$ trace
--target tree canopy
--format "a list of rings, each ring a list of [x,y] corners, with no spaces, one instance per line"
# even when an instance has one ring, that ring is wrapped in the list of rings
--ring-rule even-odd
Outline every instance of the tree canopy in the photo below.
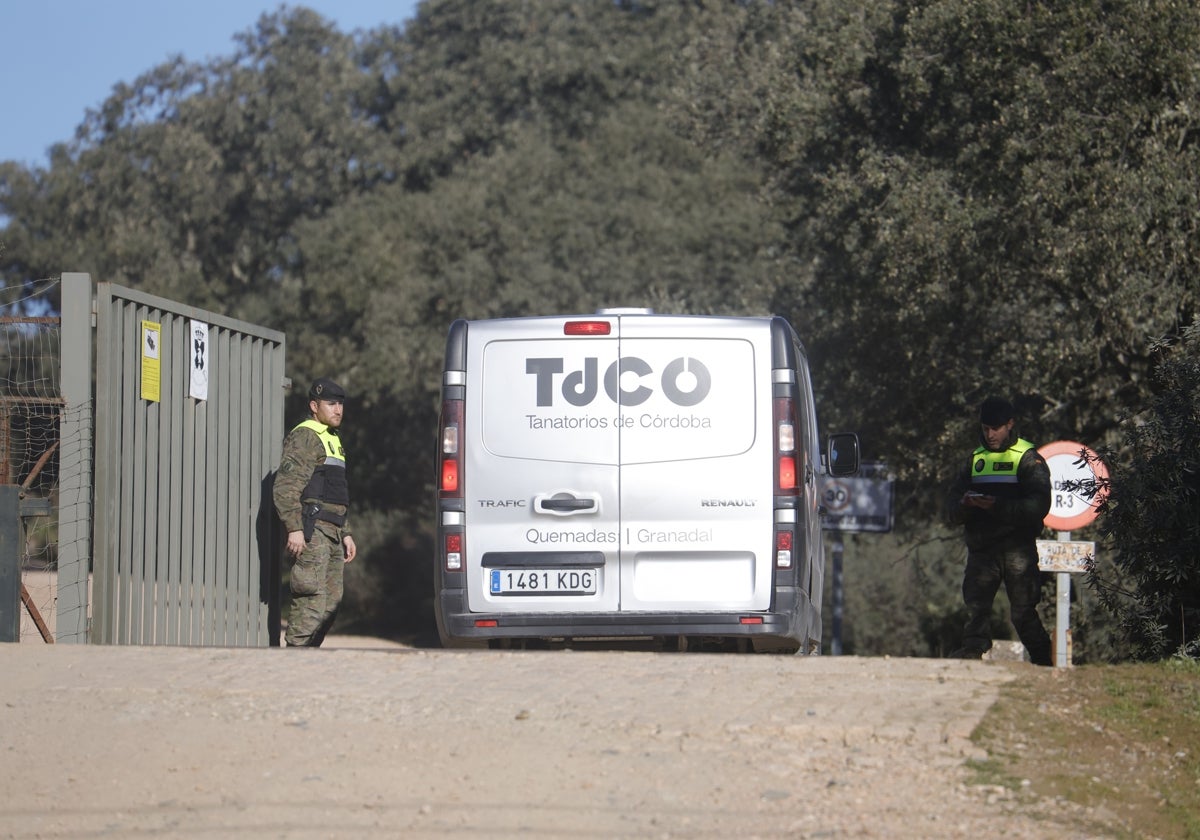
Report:
[[[1101,534],[1116,558],[1109,571],[1093,569],[1090,580],[1111,612],[1117,616],[1135,653],[1143,658],[1158,658],[1180,653],[1194,657],[1200,654],[1200,639],[1195,628],[1200,624],[1200,327],[1192,323],[1178,342],[1164,342],[1156,348],[1163,356],[1152,377],[1154,391],[1149,404],[1125,429],[1121,446],[1108,447],[1098,455],[1103,461],[1119,465],[1114,477],[1094,489],[1103,491]]]
[[[1015,5],[1001,0],[822,0],[756,2],[424,0],[414,20],[348,36],[305,7],[281,8],[238,37],[233,54],[201,64],[169,62],[116,89],[41,169],[0,162],[0,280],[13,288],[72,269],[279,329],[288,334],[289,374],[297,381],[330,374],[352,391],[348,443],[372,457],[356,480],[356,495],[376,521],[362,548],[374,582],[413,590],[412,602],[367,609],[423,611],[438,380],[444,331],[453,319],[649,306],[664,312],[786,314],[813,356],[819,411],[826,428],[857,429],[869,459],[885,461],[899,481],[898,528],[909,536],[929,536],[940,486],[974,442],[974,408],[988,392],[1006,393],[1017,404],[1026,438],[1121,445],[1124,420],[1151,405],[1156,342],[1194,324],[1200,285],[1200,133],[1200,10],[1181,0],[1079,0]]]

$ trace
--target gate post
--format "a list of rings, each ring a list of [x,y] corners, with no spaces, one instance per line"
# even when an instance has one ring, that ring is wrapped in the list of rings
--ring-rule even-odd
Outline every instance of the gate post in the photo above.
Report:
[[[64,409],[60,424],[59,529],[56,634],[57,641],[69,643],[86,643],[88,639],[89,571],[92,558],[92,505],[93,407],[91,391],[93,370],[92,279],[89,274],[64,272],[62,276],[61,385]]]
[[[15,485],[0,485],[0,642],[20,642],[20,625],[21,551],[19,508],[19,488]]]

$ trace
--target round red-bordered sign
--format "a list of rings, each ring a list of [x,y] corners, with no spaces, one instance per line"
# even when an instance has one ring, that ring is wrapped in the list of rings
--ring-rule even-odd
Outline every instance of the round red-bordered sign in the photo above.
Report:
[[[1061,531],[1072,531],[1090,524],[1097,515],[1097,507],[1103,499],[1103,494],[1090,499],[1079,492],[1064,489],[1064,483],[1071,481],[1097,481],[1108,478],[1107,468],[1098,458],[1094,451],[1080,443],[1072,441],[1058,441],[1039,447],[1038,451],[1046,461],[1050,471],[1052,487],[1051,508],[1044,520],[1045,526]],[[1086,461],[1081,456],[1085,451],[1088,457]]]

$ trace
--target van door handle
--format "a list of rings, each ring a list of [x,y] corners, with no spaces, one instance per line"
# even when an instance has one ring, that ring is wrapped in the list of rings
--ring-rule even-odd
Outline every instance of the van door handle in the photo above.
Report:
[[[542,499],[539,506],[543,509],[557,511],[568,511],[587,510],[595,508],[596,504],[595,500],[589,499]]]
[[[597,498],[582,497],[577,495],[559,492],[551,495],[547,494],[540,494],[534,498],[534,510],[538,512],[562,515],[597,512],[599,508],[599,503]]]

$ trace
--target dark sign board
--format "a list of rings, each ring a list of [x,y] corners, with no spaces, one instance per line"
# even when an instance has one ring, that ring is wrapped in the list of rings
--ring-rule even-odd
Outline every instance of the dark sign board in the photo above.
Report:
[[[826,512],[822,522],[824,530],[859,532],[891,532],[893,525],[894,482],[886,473],[886,465],[881,463],[863,463],[855,476],[845,477],[824,476],[821,485],[821,503]]]

